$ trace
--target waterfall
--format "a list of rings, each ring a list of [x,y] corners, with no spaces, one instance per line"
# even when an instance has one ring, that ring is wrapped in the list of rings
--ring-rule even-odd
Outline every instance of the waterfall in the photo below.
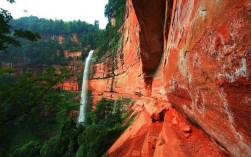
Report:
[[[92,49],[89,53],[87,58],[86,58],[84,71],[83,74],[82,89],[81,93],[80,110],[78,121],[79,123],[83,123],[85,120],[86,109],[87,99],[86,100],[87,94],[87,89],[86,89],[88,86],[88,82],[89,70],[90,63],[93,52],[93,51]]]

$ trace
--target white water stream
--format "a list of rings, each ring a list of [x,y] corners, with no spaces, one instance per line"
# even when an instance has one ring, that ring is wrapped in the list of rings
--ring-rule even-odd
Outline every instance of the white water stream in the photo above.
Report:
[[[83,123],[85,120],[86,111],[87,97],[88,80],[89,75],[89,71],[90,63],[93,52],[93,51],[92,49],[89,53],[87,58],[86,58],[84,71],[83,76],[82,89],[81,94],[80,109],[78,121],[79,123]]]

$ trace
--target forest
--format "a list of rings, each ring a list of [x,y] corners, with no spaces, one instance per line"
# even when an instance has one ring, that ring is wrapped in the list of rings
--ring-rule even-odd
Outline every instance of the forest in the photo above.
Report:
[[[25,29],[30,31],[39,33],[42,39],[34,42],[23,39],[19,39],[19,43],[23,46],[19,47],[12,46],[7,48],[4,52],[0,54],[1,60],[12,61],[29,61],[29,64],[35,65],[44,64],[48,65],[57,64],[63,64],[67,61],[63,54],[63,50],[77,51],[81,51],[86,54],[90,49],[95,49],[96,47],[95,42],[100,35],[102,31],[93,25],[85,22],[78,21],[64,22],[61,20],[56,20],[56,21],[38,18],[38,17],[31,16],[29,17],[24,17],[16,20],[12,20],[10,24],[14,29]],[[60,36],[62,41],[59,41]],[[73,39],[75,35],[75,40]]]
[[[40,35],[42,39],[35,41],[31,41],[20,38],[18,40],[22,48],[15,46],[17,45],[10,46],[0,53],[0,59],[3,61],[15,61],[24,62],[28,60],[29,64],[36,65],[44,64],[48,65],[57,64],[65,64],[66,59],[63,55],[63,50],[77,51],[81,51],[83,55],[84,60],[87,54],[91,49],[95,50],[94,57],[94,61],[99,61],[102,57],[108,53],[115,53],[120,45],[118,41],[122,40],[121,36],[121,32],[118,31],[121,26],[122,27],[125,8],[125,0],[114,1],[110,1],[106,6],[104,15],[110,20],[104,30],[99,29],[99,26],[91,24],[85,22],[80,20],[76,21],[65,22],[61,20],[55,20],[39,18],[34,16],[26,17],[10,21],[9,24],[14,30],[27,30],[33,32],[35,32]],[[115,26],[112,26],[111,20],[113,17],[116,21]],[[63,41],[59,41],[61,37]]]
[[[61,83],[72,76],[70,69],[65,67],[70,59],[64,56],[64,51],[81,51],[82,57],[78,60],[84,60],[88,53],[91,49],[95,50],[94,61],[99,61],[102,57],[108,53],[114,53],[117,49],[119,45],[117,41],[121,39],[121,34],[118,30],[123,25],[123,21],[125,9],[125,0],[109,0],[105,8],[105,15],[109,20],[109,22],[104,30],[99,29],[98,25],[89,24],[83,21],[75,21],[65,22],[61,20],[55,20],[40,18],[33,16],[17,19],[13,19],[10,12],[1,8],[0,13],[0,62],[10,62],[13,64],[22,63],[29,67],[39,68],[40,66],[44,67],[39,75],[35,75],[28,71],[23,72],[22,75],[16,75],[15,69],[0,67],[0,156],[21,157],[33,157],[37,156],[46,157],[70,157],[74,156],[83,157],[96,157],[104,155],[110,146],[129,124],[133,117],[125,123],[125,119],[130,115],[129,111],[120,109],[124,106],[130,104],[132,100],[125,98],[121,98],[118,100],[113,100],[101,99],[96,105],[96,110],[91,110],[92,101],[91,92],[88,95],[88,112],[85,124],[78,124],[75,119],[68,115],[70,111],[79,108],[79,102],[73,99],[80,93],[69,92],[57,87],[57,84]],[[110,23],[112,18],[116,18],[116,23],[114,26]],[[9,0],[10,4],[15,1]]]

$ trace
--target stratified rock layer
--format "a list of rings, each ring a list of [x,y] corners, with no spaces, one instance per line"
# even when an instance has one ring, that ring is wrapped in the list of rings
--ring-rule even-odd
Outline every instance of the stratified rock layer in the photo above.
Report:
[[[251,157],[251,83],[250,79],[251,75],[251,2],[247,0],[234,1],[230,0],[214,0],[210,1],[194,0],[169,0],[156,2],[141,0],[128,0],[125,21],[123,28],[123,48],[118,51],[124,55],[115,59],[116,66],[112,68],[113,59],[108,56],[102,63],[93,65],[91,74],[90,87],[93,91],[94,102],[102,97],[115,98],[120,96],[129,97],[137,100],[135,106],[140,102],[140,111],[134,110],[139,114],[132,124],[110,149],[108,153],[111,156],[154,156],[158,157],[177,156],[226,156],[222,149],[229,155],[241,157]],[[153,123],[151,117],[154,113],[164,106],[169,106],[169,101],[174,108],[170,107],[165,113],[164,120]],[[189,122],[186,118],[199,127],[199,128]],[[114,74],[111,69],[115,69]]]

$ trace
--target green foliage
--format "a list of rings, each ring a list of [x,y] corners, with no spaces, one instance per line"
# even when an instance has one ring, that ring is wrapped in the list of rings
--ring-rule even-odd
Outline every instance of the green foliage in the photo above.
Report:
[[[15,28],[21,28],[19,29],[25,28],[31,31],[36,31],[40,33],[44,36],[46,35],[49,36],[55,35],[70,36],[73,34],[79,34],[86,33],[89,31],[87,30],[91,28],[95,29],[96,28],[92,25],[80,20],[76,21],[65,22],[61,20],[55,20],[40,18],[33,16],[29,16],[31,17],[23,17],[19,19],[12,21],[11,25]]]
[[[77,140],[77,138],[82,131],[81,127],[77,127],[76,123],[71,119],[68,119],[64,124],[59,130],[56,135],[47,140],[42,142],[43,141],[37,142],[39,141],[31,141],[22,146],[18,148],[12,149],[14,150],[10,153],[10,157],[36,157],[34,156],[43,157],[73,157],[77,151],[79,147]]]
[[[10,68],[6,68],[8,69],[0,69],[0,76],[1,76],[5,74],[9,74],[14,73],[14,70]]]
[[[65,46],[66,49],[69,49],[78,48],[79,45],[73,45],[77,43],[72,41],[72,35],[76,35],[78,38],[80,42],[82,47],[89,46],[93,48],[95,46],[93,42],[94,42],[95,37],[99,31],[100,30],[93,25],[80,20],[76,21],[65,22],[61,20],[50,20],[33,16],[29,16],[31,17],[23,17],[19,19],[11,21],[11,25],[13,28],[22,29],[27,29],[31,31],[39,32],[43,37],[44,38],[50,38],[53,36],[61,36],[65,38],[65,40],[63,44],[63,48]]]
[[[76,123],[71,119],[66,122],[57,134],[57,135],[51,138],[47,141],[45,141],[40,152],[40,156],[43,157],[69,157],[74,156],[79,146],[77,142],[77,138],[81,131],[81,129],[77,128]]]
[[[16,40],[13,39],[16,45],[9,43],[7,44],[12,46],[4,47],[4,53],[0,53],[0,60],[9,62],[8,61],[21,63],[25,64],[30,67],[40,67],[43,65],[66,65],[68,60],[64,55],[64,50],[77,51],[89,52],[90,49],[95,49],[98,45],[97,40],[101,31],[97,28],[92,25],[85,22],[79,21],[75,21],[65,22],[61,20],[50,20],[32,16],[28,17],[24,17],[15,20],[11,20],[8,24],[6,30],[13,28],[16,35],[30,39],[32,41],[34,41],[34,39],[30,33],[30,31],[41,33],[42,39],[35,42],[31,42],[23,39]],[[79,42],[73,41],[73,36],[76,36]],[[62,43],[59,43],[59,37],[63,37]],[[7,38],[0,36],[1,41]],[[22,44],[22,47],[14,47]],[[24,29],[29,30],[29,31],[24,31]],[[0,43],[0,51],[1,49],[1,42]],[[85,56],[82,58],[85,59]],[[12,39],[12,37],[9,38]]]
[[[66,69],[61,69],[60,72],[53,69],[46,69],[41,76],[35,76],[28,74],[18,77],[7,74],[0,75],[0,154],[5,154],[11,147],[15,147],[19,145],[22,145],[31,140],[37,140],[46,139],[55,134],[59,127],[65,121],[59,121],[58,116],[65,115],[68,107],[75,104],[72,99],[73,94],[59,89],[55,89],[54,86],[65,79],[69,77],[68,70]],[[20,148],[19,153],[23,149]]]
[[[125,2],[127,1],[123,0],[109,0],[107,5],[105,7],[105,11],[104,13],[107,18],[108,16],[108,19],[110,19],[116,14],[119,12],[121,12],[121,10],[120,10],[123,5],[125,5]]]
[[[115,54],[120,46],[122,38],[121,32],[119,32],[119,30],[121,27],[124,21],[124,17],[126,1],[124,0],[109,0],[107,5],[105,7],[105,16],[108,17],[109,21],[109,22],[106,27],[99,35],[97,40],[96,41],[98,46],[95,54],[94,55],[97,59],[98,60],[108,53],[110,53]],[[116,22],[114,27],[113,25],[112,27],[111,19],[112,18],[114,18]]]
[[[0,51],[5,50],[10,45],[16,46],[20,46],[20,42],[16,39],[19,38],[23,38],[27,39],[31,41],[35,41],[41,38],[39,34],[38,33],[34,33],[26,30],[18,29],[13,29],[10,25],[10,21],[12,20],[12,16],[11,15],[8,11],[1,8],[0,9]],[[9,2],[15,2],[11,0],[10,0]]]
[[[57,133],[57,134],[49,139],[42,142],[31,141],[22,146],[18,148],[13,149],[10,156],[25,157],[39,156],[44,157],[75,157],[73,156],[82,157],[98,157],[103,155],[105,156],[106,151],[124,130],[128,125],[122,125],[123,120],[124,115],[128,115],[126,110],[122,110],[123,106],[130,104],[130,99],[121,98],[121,99],[115,101],[113,100],[107,100],[103,98],[97,104],[97,109],[89,112],[85,125],[77,125],[73,119],[67,120]]]
[[[1,34],[8,34],[2,37],[0,33],[1,40],[0,45],[0,50],[3,49],[7,52],[4,54],[0,54],[0,59],[8,61],[11,60],[16,60],[26,62],[33,65],[38,64],[65,64],[66,60],[63,55],[63,50],[82,51],[87,52],[91,49],[96,49],[94,56],[98,60],[102,58],[105,54],[110,53],[115,54],[117,50],[121,45],[121,34],[119,30],[123,23],[124,17],[125,8],[126,0],[109,0],[109,1],[105,8],[105,14],[109,20],[105,30],[100,30],[96,27],[92,25],[85,22],[79,21],[75,21],[65,22],[61,20],[51,20],[39,18],[33,16],[27,17],[23,17],[19,19],[15,20],[10,20],[12,19],[11,15],[6,12],[3,15],[3,17],[10,17],[9,21],[4,21],[1,23],[6,23],[2,29],[8,31]],[[25,37],[33,41],[38,38],[37,33],[33,34],[29,31],[41,33],[42,40],[35,42],[31,42],[24,40],[17,40],[12,37],[13,36]],[[62,44],[59,44],[56,38],[60,36],[65,38]],[[76,35],[79,41],[79,44],[72,40],[72,35]],[[115,26],[111,26],[111,18],[115,18],[116,22]],[[6,45],[12,45],[14,46],[7,49]],[[20,46],[18,45],[22,45],[22,48],[17,49],[15,46]],[[13,28],[14,34],[9,31]]]
[[[14,30],[14,35],[18,37],[25,38],[30,41],[37,41],[37,39],[41,39],[40,35],[38,34],[40,33],[34,33],[30,31],[20,29],[18,30]]]
[[[126,111],[122,110],[124,105],[126,105],[131,101],[128,99],[120,99],[116,101],[112,100],[109,100],[102,98],[97,104],[96,110],[89,112],[87,115],[86,121],[84,125],[84,130],[82,134],[80,135],[79,139],[80,147],[77,154],[79,156],[98,157],[103,155],[123,131],[124,131],[125,127],[122,126],[123,118],[122,118]]]
[[[12,152],[9,156],[12,157],[39,157],[39,153],[41,148],[41,143],[37,141],[29,141],[29,142],[19,148],[18,148]]]
[[[60,103],[64,98],[65,95],[59,90],[52,88],[57,84],[67,78],[68,78],[68,74],[62,70],[60,75],[53,69],[48,69],[39,77],[35,77],[29,74],[20,77],[15,79],[15,81],[9,82],[4,82],[0,83],[0,103],[6,108],[6,112],[10,109],[7,120],[0,119],[0,125],[10,119],[14,118],[19,117],[18,124],[22,122],[27,123],[30,121],[36,123],[35,119],[29,120],[29,114],[34,114],[37,116],[42,116],[46,112],[53,111],[61,105]],[[42,113],[37,114],[40,110]],[[41,126],[41,122],[39,125]]]
[[[22,136],[18,138],[23,138],[23,143],[19,143],[20,145],[14,144],[9,152],[9,157],[37,157],[35,156],[44,157],[72,157],[77,156],[82,157],[86,156],[91,157],[98,157],[104,155],[108,149],[123,131],[127,128],[129,123],[122,125],[123,121],[127,118],[129,112],[123,109],[129,102],[130,104],[130,99],[121,98],[115,101],[113,100],[107,100],[103,98],[97,104],[97,109],[88,113],[87,118],[85,125],[77,125],[73,119],[66,120],[58,132],[51,137],[47,140],[42,140],[38,138],[27,137],[21,132]],[[36,130],[30,130],[31,128],[28,129],[31,133]],[[50,123],[46,122],[47,126]],[[37,129],[36,131],[42,131]],[[54,129],[50,129],[51,132]],[[2,129],[0,133],[2,134]]]
[[[46,40],[41,40],[36,42],[32,42],[21,40],[19,41],[24,45],[20,48],[14,47],[9,47],[6,51],[6,53],[4,53],[0,54],[0,58],[4,61],[7,61],[18,62],[26,64],[30,66],[37,67],[44,64],[48,66],[57,64],[58,65],[62,64],[63,65],[67,63],[67,59],[64,57],[63,50],[62,50],[60,45],[55,41],[51,39],[44,39]]]
[[[10,27],[9,22],[12,18],[11,14],[8,11],[1,8],[0,11],[0,40],[1,38],[0,45],[0,50],[5,50],[7,45],[9,45],[20,46],[20,45],[17,40],[16,41],[13,37],[9,36],[11,35],[11,25]]]
[[[124,121],[129,114],[123,108],[131,101],[128,99],[110,100],[102,99],[97,105],[96,110],[91,111],[92,101],[88,101],[87,108],[88,113],[86,119],[85,126],[77,125],[72,119],[68,120],[65,115],[70,108],[77,106],[72,100],[73,94],[56,88],[57,84],[70,77],[68,69],[63,69],[57,70],[53,68],[49,68],[44,70],[40,76],[34,76],[31,74],[27,74],[20,76],[14,76],[12,69],[4,70],[0,68],[0,156],[23,157],[31,157],[35,156],[48,157],[63,157],[84,156],[93,157],[102,156],[128,125],[132,118],[126,124]],[[0,51],[5,53],[0,53],[0,60],[13,62],[15,61],[24,63],[29,66],[42,66],[65,65],[68,60],[64,57],[63,50],[83,51],[86,52],[92,49],[97,49],[95,55],[98,60],[107,53],[111,53],[115,54],[121,43],[121,36],[119,29],[123,23],[125,7],[125,0],[109,0],[105,9],[105,14],[109,20],[113,17],[116,19],[116,25],[112,26],[110,21],[107,26],[105,30],[100,30],[96,27],[85,22],[78,21],[64,22],[61,20],[55,20],[41,19],[32,16],[13,20],[11,14],[7,11],[3,9],[0,10]],[[61,45],[58,42],[57,36],[63,36],[65,39]],[[79,43],[72,41],[73,34],[78,37]],[[88,99],[91,99],[91,92],[88,92]],[[38,33],[42,35],[42,40],[37,41],[40,37]],[[6,0],[13,4],[15,0]],[[22,45],[22,49],[14,47]],[[87,56],[83,53],[83,59]],[[27,39],[31,41],[23,40]]]

